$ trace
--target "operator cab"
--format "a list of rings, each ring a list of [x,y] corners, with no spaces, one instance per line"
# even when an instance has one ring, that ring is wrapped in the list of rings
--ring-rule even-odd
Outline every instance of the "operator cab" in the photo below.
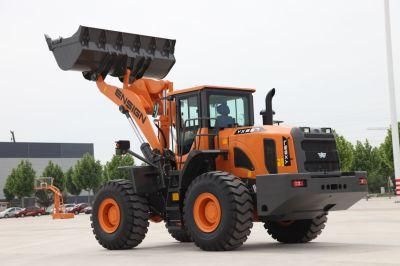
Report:
[[[203,86],[184,90],[176,91],[168,95],[175,99],[176,105],[176,119],[177,139],[178,155],[186,155],[190,150],[197,136],[214,135],[220,130],[227,128],[249,126],[253,126],[254,122],[253,100],[252,95],[255,89],[235,88],[227,88],[219,87]],[[206,128],[208,133],[199,133],[199,129]]]

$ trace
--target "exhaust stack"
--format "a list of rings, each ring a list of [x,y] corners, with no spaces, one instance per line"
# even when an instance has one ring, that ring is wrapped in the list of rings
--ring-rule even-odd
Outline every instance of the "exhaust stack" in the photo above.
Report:
[[[272,109],[272,98],[274,97],[275,93],[275,89],[273,88],[268,92],[266,96],[265,103],[266,104],[265,109],[260,112],[260,114],[262,117],[263,121],[263,125],[273,125],[273,118],[274,112]]]

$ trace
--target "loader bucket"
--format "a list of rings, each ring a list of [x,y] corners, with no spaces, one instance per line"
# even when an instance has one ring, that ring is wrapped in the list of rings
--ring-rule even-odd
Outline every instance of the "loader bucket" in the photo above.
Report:
[[[131,74],[130,81],[144,77],[160,79],[164,78],[173,66],[175,62],[174,52],[175,40],[114,31],[94,28],[84,26],[80,26],[77,32],[69,38],[61,38],[52,40],[49,36],[45,35],[46,41],[51,52],[52,51],[60,68],[64,70],[70,70],[81,71],[86,79],[91,80],[96,80],[100,75],[104,78],[109,75],[122,79],[125,73],[126,69],[131,69]]]

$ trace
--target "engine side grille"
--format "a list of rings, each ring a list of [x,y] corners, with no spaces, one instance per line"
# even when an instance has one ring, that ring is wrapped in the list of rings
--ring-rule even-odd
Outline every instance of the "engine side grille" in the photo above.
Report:
[[[308,139],[302,141],[302,147],[304,151],[336,151],[336,144],[334,139],[324,140],[314,140]]]
[[[265,165],[269,173],[269,174],[273,174],[277,173],[277,165],[276,146],[275,141],[272,139],[264,139],[264,157]]]

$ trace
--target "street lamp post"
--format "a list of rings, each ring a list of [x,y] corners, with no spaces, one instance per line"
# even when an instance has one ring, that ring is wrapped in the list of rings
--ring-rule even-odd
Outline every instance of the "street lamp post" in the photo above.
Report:
[[[391,35],[390,12],[389,0],[384,0],[385,23],[386,39],[387,68],[388,76],[389,98],[390,102],[391,122],[392,135],[393,153],[394,164],[396,187],[396,195],[400,195],[400,147],[399,140],[398,123],[396,109],[395,83],[394,77],[393,62],[392,48]]]

